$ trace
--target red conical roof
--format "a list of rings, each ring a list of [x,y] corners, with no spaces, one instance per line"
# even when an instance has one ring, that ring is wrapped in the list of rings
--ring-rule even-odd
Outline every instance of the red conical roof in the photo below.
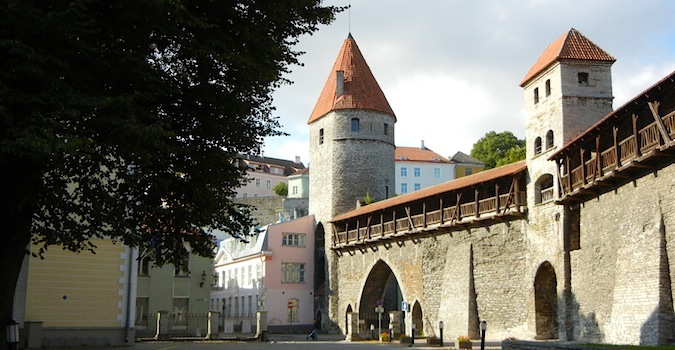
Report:
[[[531,68],[520,84],[521,87],[553,63],[563,59],[589,60],[614,62],[616,59],[600,48],[580,33],[580,32],[573,28],[569,31],[550,44]]]
[[[350,34],[344,42],[308,122],[309,124],[319,119],[332,110],[343,109],[364,109],[378,111],[395,117],[394,113],[353,38]],[[336,96],[337,76],[337,71],[344,71],[344,85],[343,92],[340,96]]]

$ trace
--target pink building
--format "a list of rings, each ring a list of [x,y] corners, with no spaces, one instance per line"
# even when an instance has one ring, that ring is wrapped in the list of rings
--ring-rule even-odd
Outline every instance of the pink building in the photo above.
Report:
[[[313,325],[314,287],[313,283],[314,269],[314,217],[310,215],[295,220],[271,224],[260,229],[245,242],[232,238],[221,241],[214,265],[219,280],[211,294],[211,309],[221,311],[226,317],[249,317],[259,310],[268,310],[268,328],[270,332],[290,332],[292,326],[294,332],[308,331]]]

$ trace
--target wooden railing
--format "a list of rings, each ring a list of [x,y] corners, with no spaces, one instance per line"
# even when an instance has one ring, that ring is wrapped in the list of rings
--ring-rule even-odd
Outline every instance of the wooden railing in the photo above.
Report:
[[[612,145],[600,152],[600,172],[596,167],[595,155],[589,159],[584,159],[583,166],[579,166],[566,173],[561,174],[561,187],[562,191],[561,196],[564,196],[600,178],[609,174],[613,171],[630,164],[630,162],[638,158],[642,155],[647,154],[663,144],[661,135],[656,121],[637,131],[637,136],[633,134],[618,142],[616,146]],[[675,138],[675,111],[662,118],[664,126],[671,138]],[[617,153],[619,158],[617,162]],[[571,180],[569,177],[571,173]]]
[[[434,227],[442,223],[446,225],[457,225],[466,221],[498,214],[511,213],[519,210],[526,206],[526,193],[522,191],[511,195],[504,194],[479,200],[477,206],[475,201],[459,204],[459,216],[457,216],[457,204],[438,210],[430,211],[425,213],[417,214],[382,223],[372,223],[370,227],[363,227],[337,232],[333,245],[341,245],[349,243],[357,243],[398,234],[414,233],[416,229],[421,229],[432,226]]]

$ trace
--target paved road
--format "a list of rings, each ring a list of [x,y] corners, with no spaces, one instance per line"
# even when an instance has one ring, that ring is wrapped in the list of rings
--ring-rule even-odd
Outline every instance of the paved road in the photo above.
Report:
[[[115,347],[88,347],[53,349],[54,350],[183,350],[246,349],[301,350],[326,349],[349,350],[363,350],[368,349],[375,350],[396,349],[401,350],[411,348],[407,345],[402,345],[398,343],[383,343],[366,341],[362,342],[347,342],[336,336],[326,335],[320,335],[318,341],[307,341],[304,335],[270,335],[270,342],[236,341],[150,341],[136,342],[133,346]],[[443,348],[436,346],[430,346],[423,342],[414,344],[413,349],[454,349],[454,343],[445,343]],[[501,350],[500,342],[487,342],[485,350]],[[473,341],[473,350],[480,349],[480,341]]]

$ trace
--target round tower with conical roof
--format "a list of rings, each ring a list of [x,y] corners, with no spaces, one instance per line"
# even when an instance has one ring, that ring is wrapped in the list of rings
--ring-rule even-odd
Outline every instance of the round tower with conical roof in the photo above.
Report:
[[[334,241],[333,230],[330,220],[334,217],[352,210],[368,195],[375,201],[383,200],[394,194],[395,168],[394,126],[396,117],[351,34],[344,42],[308,122],[310,129],[310,180],[309,213],[314,215],[317,223],[316,233],[317,245],[315,268],[318,272],[315,276],[315,289],[318,300],[317,317],[322,320],[339,320],[338,301],[331,297],[338,295],[337,255],[330,250]],[[335,325],[324,323],[323,327],[334,329]],[[321,317],[326,312],[328,317]]]
[[[357,208],[357,201],[362,201],[367,194],[376,201],[386,199],[393,194],[395,163],[394,127],[396,117],[351,34],[344,42],[315,107],[308,121],[310,129],[310,150],[311,166],[309,212],[315,215],[317,222],[325,223],[335,216]]]

